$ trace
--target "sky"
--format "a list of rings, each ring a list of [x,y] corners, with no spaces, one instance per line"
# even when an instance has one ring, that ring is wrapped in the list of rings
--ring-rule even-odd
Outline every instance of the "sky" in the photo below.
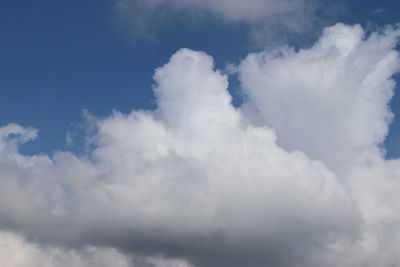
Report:
[[[259,51],[264,47],[277,45],[275,40],[268,40],[259,44],[252,38],[248,24],[242,22],[236,23],[227,22],[218,17],[207,14],[203,14],[194,21],[185,21],[186,28],[182,26],[183,19],[177,16],[166,21],[150,22],[150,29],[140,30],[119,18],[112,0],[100,0],[95,4],[85,1],[56,2],[52,1],[4,1],[0,10],[0,28],[1,38],[0,65],[2,76],[0,85],[3,96],[0,101],[0,121],[2,125],[13,122],[26,126],[32,126],[40,130],[40,134],[35,142],[26,144],[22,149],[27,153],[45,153],[50,154],[54,151],[67,149],[79,152],[80,148],[68,146],[66,142],[66,132],[73,132],[78,137],[82,135],[78,129],[83,120],[82,113],[84,109],[96,116],[107,116],[114,109],[125,112],[135,109],[154,108],[154,98],[151,88],[154,69],[166,62],[171,54],[183,47],[207,52],[214,57],[217,67],[224,68],[227,64],[240,62],[249,52]],[[396,24],[399,18],[397,1],[379,1],[348,1],[329,8],[334,15],[329,15],[326,20],[318,23],[330,25],[338,21],[348,23],[358,23],[362,25],[375,25]],[[318,38],[321,27],[299,34],[294,37],[284,34],[272,33],[280,43],[290,42],[292,46],[307,47]],[[398,157],[400,125],[395,119],[386,147],[390,157]],[[241,102],[237,84],[231,84],[230,89],[233,93],[237,103]],[[396,111],[396,105],[400,100],[394,98],[393,110]],[[322,2],[320,9],[324,10],[326,3]]]
[[[248,266],[300,267],[367,266],[389,267],[400,265],[400,200],[397,193],[400,188],[400,69],[399,42],[400,2],[393,0],[376,1],[272,0],[183,0],[5,1],[0,5],[0,265],[8,267],[38,266],[195,267]]]

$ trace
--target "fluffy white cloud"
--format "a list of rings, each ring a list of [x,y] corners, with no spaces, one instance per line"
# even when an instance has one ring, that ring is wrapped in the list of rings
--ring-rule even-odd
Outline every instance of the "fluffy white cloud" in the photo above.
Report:
[[[364,163],[382,155],[378,145],[383,142],[388,130],[388,124],[392,118],[388,103],[392,96],[395,83],[390,77],[399,70],[399,60],[397,51],[393,50],[397,43],[400,31],[388,27],[380,33],[373,33],[366,38],[362,29],[359,25],[350,27],[342,24],[338,24],[325,30],[320,40],[309,49],[296,51],[286,47],[269,52],[265,52],[249,55],[239,68],[242,85],[247,96],[247,101],[244,108],[253,122],[262,125],[266,124],[276,130],[278,137],[278,144],[288,150],[301,150],[314,159],[321,160],[336,171],[341,168],[351,167],[356,163]]]
[[[399,186],[400,165],[398,161],[384,161],[378,147],[384,138],[390,114],[387,107],[393,88],[391,77],[398,69],[398,55],[394,49],[399,32],[390,28],[365,38],[359,26],[338,25],[327,29],[319,41],[309,49],[297,51],[286,49],[250,55],[238,68],[248,99],[243,108],[232,107],[226,76],[214,69],[212,58],[204,53],[183,49],[174,54],[167,64],[156,70],[154,87],[158,108],[153,111],[135,111],[130,114],[115,113],[110,117],[96,120],[97,132],[91,139],[95,149],[82,158],[68,152],[60,152],[51,157],[40,155],[29,157],[18,152],[19,145],[34,138],[37,132],[12,124],[0,128],[0,227],[7,230],[22,233],[47,246],[60,246],[75,249],[91,245],[100,251],[102,247],[112,247],[133,256],[131,264],[142,266],[301,266],[390,266],[400,262],[396,252],[399,245],[399,201],[395,191]]]
[[[84,248],[79,251],[75,251],[70,249],[66,249],[50,247],[43,247],[27,241],[23,238],[14,234],[5,232],[0,232],[0,262],[2,267],[107,267],[111,266],[122,267],[127,267],[132,266],[129,259],[114,249],[107,249],[103,248],[99,249],[94,247],[88,247]]]
[[[238,69],[241,81],[246,97],[242,110],[253,124],[261,126],[266,125],[275,129],[278,137],[277,143],[288,151],[301,150],[313,159],[323,161],[351,191],[351,195],[363,219],[363,229],[359,242],[352,246],[336,247],[340,253],[347,254],[346,266],[390,266],[399,264],[399,258],[394,251],[399,250],[400,224],[399,218],[400,205],[397,192],[400,187],[400,160],[384,161],[384,152],[381,146],[388,131],[388,126],[393,116],[388,106],[396,83],[390,78],[399,71],[400,61],[398,53],[395,49],[398,43],[400,31],[391,27],[386,27],[381,31],[366,35],[360,26],[349,26],[338,24],[325,30],[319,41],[310,48],[297,51],[287,47],[261,53],[251,54],[242,62]]]
[[[147,257],[143,257],[137,256],[133,257],[124,255],[114,248],[104,248],[91,246],[87,246],[77,249],[72,249],[42,245],[27,240],[21,236],[8,232],[0,232],[0,262],[2,267],[108,267],[112,266],[119,267],[135,267],[152,266],[175,267],[191,267],[185,261],[174,259],[166,259],[159,255]]]

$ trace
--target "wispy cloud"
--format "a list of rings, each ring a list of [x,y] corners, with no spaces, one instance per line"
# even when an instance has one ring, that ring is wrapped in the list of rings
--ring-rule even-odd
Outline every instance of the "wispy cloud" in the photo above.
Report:
[[[115,16],[125,31],[135,38],[145,38],[149,40],[153,40],[157,38],[157,32],[160,27],[167,25],[172,22],[178,21],[187,23],[197,17],[197,22],[201,21],[201,16],[213,16],[228,24],[231,23],[244,23],[250,25],[253,30],[253,38],[261,43],[265,44],[265,40],[277,42],[277,39],[293,33],[298,34],[314,29],[316,25],[321,25],[316,10],[325,10],[330,8],[325,5],[322,9],[318,0],[287,0],[283,1],[275,0],[252,0],[248,1],[236,0],[221,0],[215,1],[207,0],[203,1],[191,0],[114,0],[114,6]]]

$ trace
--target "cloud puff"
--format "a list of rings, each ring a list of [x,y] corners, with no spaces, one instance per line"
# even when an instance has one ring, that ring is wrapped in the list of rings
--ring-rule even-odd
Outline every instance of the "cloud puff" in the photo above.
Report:
[[[162,266],[171,267],[189,267],[183,261],[175,260],[167,260],[160,256],[156,256],[144,258],[138,257],[134,258],[123,255],[115,249],[111,248],[98,248],[91,246],[87,246],[78,250],[64,248],[47,246],[41,246],[33,242],[28,241],[22,237],[9,232],[0,232],[0,262],[2,267],[107,267],[111,266],[120,267]]]
[[[55,266],[60,267],[91,267],[89,266],[98,267],[114,266],[121,267],[129,267],[130,265],[128,258],[118,252],[114,249],[97,249],[93,247],[86,248],[80,252],[66,249],[54,248],[50,247],[44,248],[26,241],[22,238],[11,233],[1,232],[0,235],[0,262],[3,267],[51,267]]]
[[[397,43],[400,32],[390,27],[385,28],[381,33],[373,33],[366,38],[362,29],[359,25],[350,27],[342,24],[338,24],[325,30],[320,40],[309,49],[296,51],[286,47],[269,52],[251,54],[244,60],[239,68],[242,85],[247,96],[247,100],[244,108],[254,123],[270,126],[277,131],[279,145],[289,150],[300,150],[315,159],[322,160],[335,170],[346,165],[351,166],[356,162],[364,162],[372,156],[376,157],[382,152],[377,146],[383,142],[388,130],[388,124],[393,116],[388,106],[396,83],[390,77],[399,70],[398,52],[393,50]]]
[[[249,55],[239,67],[240,78],[248,98],[242,108],[232,106],[226,76],[214,69],[212,58],[205,53],[182,49],[175,53],[167,64],[157,69],[154,76],[157,109],[123,114],[116,112],[110,117],[96,120],[97,133],[90,137],[95,148],[85,156],[80,157],[68,152],[58,152],[51,158],[45,155],[25,156],[18,152],[19,145],[34,138],[37,132],[12,124],[0,128],[0,226],[5,230],[21,233],[43,245],[78,249],[86,246],[111,247],[143,260],[143,266],[251,266],[387,266],[398,263],[399,202],[396,193],[400,168],[398,161],[385,161],[378,147],[386,135],[390,114],[387,107],[394,85],[391,77],[398,69],[398,55],[394,49],[399,32],[390,28],[365,38],[360,26],[347,26],[339,24],[326,30],[319,41],[309,49],[297,51],[286,48],[275,51]],[[153,255],[161,255],[161,260],[149,262]]]

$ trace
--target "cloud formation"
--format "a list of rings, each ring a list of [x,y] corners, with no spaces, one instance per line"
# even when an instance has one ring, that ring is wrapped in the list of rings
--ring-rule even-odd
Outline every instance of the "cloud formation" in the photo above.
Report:
[[[127,31],[130,31],[133,35],[153,39],[155,35],[158,26],[180,19],[187,19],[204,15],[211,15],[228,23],[245,23],[255,27],[259,30],[263,29],[263,34],[266,28],[271,36],[276,31],[283,31],[299,33],[312,26],[317,20],[316,12],[319,6],[318,0],[250,0],[246,1],[238,0],[206,0],[202,1],[192,0],[114,0],[114,7],[115,14]],[[259,38],[262,36],[255,36]]]
[[[90,138],[94,148],[85,156],[79,157],[69,152],[58,152],[52,158],[45,155],[25,156],[18,151],[20,145],[35,138],[36,130],[12,124],[0,128],[0,225],[3,230],[22,234],[41,246],[60,247],[77,251],[90,245],[107,259],[108,252],[121,259],[123,267],[127,260],[120,253],[128,255],[131,266],[298,266],[318,267],[347,266],[391,266],[399,263],[399,198],[396,193],[399,187],[400,165],[398,160],[386,161],[380,148],[386,134],[391,115],[387,105],[393,93],[394,83],[390,78],[398,71],[399,57],[395,48],[400,32],[390,27],[366,37],[361,27],[338,24],[325,30],[319,41],[312,48],[296,51],[289,48],[249,55],[237,68],[247,99],[240,109],[231,104],[227,77],[214,68],[212,58],[205,53],[182,49],[175,53],[167,64],[157,69],[154,74],[157,109],[123,114],[116,112],[110,117],[96,120],[97,132]],[[22,246],[30,246],[7,234],[1,234],[0,241],[10,238]]]
[[[114,249],[100,249],[93,247],[87,247],[78,252],[70,249],[66,249],[50,247],[41,247],[36,244],[28,242],[20,236],[10,233],[4,232],[0,232],[0,262],[2,267],[88,267],[107,267],[111,266],[122,267],[131,267],[129,258],[119,253]]]
[[[373,33],[366,38],[363,29],[358,25],[350,27],[342,24],[338,24],[324,30],[321,39],[309,49],[295,51],[287,46],[273,51],[251,54],[240,64],[239,73],[247,99],[244,108],[254,123],[269,126],[276,130],[278,137],[278,144],[287,150],[301,150],[313,158],[321,160],[335,170],[363,162],[382,153],[378,145],[383,142],[388,130],[388,125],[393,116],[388,106],[388,102],[392,98],[395,85],[391,76],[399,70],[398,52],[393,50],[398,41],[399,31],[389,27],[383,29],[381,33]]]

